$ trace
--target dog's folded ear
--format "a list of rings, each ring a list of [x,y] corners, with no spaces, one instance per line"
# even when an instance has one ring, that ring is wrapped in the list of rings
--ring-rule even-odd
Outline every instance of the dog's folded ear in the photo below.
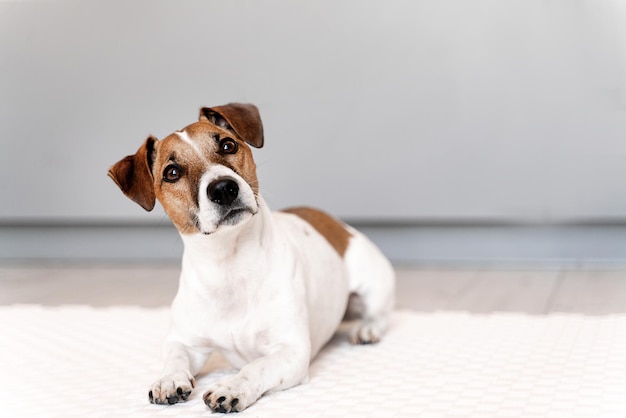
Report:
[[[260,115],[257,107],[251,104],[230,103],[230,104],[210,108],[206,107],[201,108],[199,119],[201,121],[209,121],[215,125],[232,131],[249,144],[257,148],[261,148],[264,143],[263,127]]]
[[[109,169],[108,175],[118,186],[126,196],[137,203],[147,211],[151,211],[155,205],[155,195],[153,183],[153,178],[151,170],[154,156],[154,146],[156,139],[150,136],[138,150],[136,154],[128,156],[118,162]]]

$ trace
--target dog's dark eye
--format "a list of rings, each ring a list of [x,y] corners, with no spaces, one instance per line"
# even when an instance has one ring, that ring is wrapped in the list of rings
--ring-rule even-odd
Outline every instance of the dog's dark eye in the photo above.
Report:
[[[163,176],[164,181],[168,182],[173,183],[179,180],[181,176],[181,170],[179,166],[175,165],[170,165],[165,168]]]
[[[238,145],[237,144],[233,139],[229,138],[225,138],[220,141],[219,145],[220,153],[223,154],[232,154],[236,153],[238,149]]]

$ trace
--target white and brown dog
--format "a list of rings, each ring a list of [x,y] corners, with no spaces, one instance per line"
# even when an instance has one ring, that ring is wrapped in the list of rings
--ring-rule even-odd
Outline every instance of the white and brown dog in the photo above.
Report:
[[[187,400],[195,384],[194,376],[202,369],[211,352],[219,351],[240,372],[208,388],[203,398],[211,410],[218,412],[236,412],[246,408],[267,392],[289,388],[306,380],[310,361],[331,338],[347,313],[359,314],[349,337],[353,344],[376,343],[385,331],[394,302],[394,272],[389,262],[365,236],[324,213],[311,208],[296,208],[272,213],[259,194],[255,163],[249,145],[260,148],[264,141],[262,124],[257,108],[248,104],[229,104],[223,106],[201,109],[199,121],[160,140],[150,136],[136,153],[121,160],[109,170],[109,175],[127,196],[149,211],[158,199],[182,236],[184,248],[179,288],[172,305],[172,327],[164,346],[165,364],[161,379],[154,383],[149,392],[150,402],[169,404]]]

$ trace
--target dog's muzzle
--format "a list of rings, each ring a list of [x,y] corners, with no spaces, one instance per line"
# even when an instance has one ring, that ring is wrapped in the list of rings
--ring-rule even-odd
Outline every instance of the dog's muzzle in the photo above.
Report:
[[[252,206],[245,190],[239,189],[241,187],[236,178],[229,176],[222,176],[210,181],[206,188],[206,196],[213,206],[209,213],[211,213],[210,217],[205,218],[205,227],[208,232],[203,232],[205,235],[214,232],[217,227],[222,226],[235,226],[245,219],[248,214],[254,215],[256,212],[256,207]]]

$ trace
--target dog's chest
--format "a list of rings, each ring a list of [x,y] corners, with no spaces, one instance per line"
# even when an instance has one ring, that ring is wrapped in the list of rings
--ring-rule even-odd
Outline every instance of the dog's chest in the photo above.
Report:
[[[347,300],[347,282],[341,258],[330,244],[309,225],[295,216],[283,214],[275,218],[271,229],[265,228],[266,235],[239,235],[226,246],[224,240],[211,242],[216,244],[209,249],[199,244],[199,239],[185,237],[185,252],[179,292],[173,304],[174,327],[187,345],[199,347],[212,347],[222,352],[233,365],[241,365],[267,353],[268,347],[300,340],[309,340],[314,353],[331,336],[344,313]],[[216,260],[217,250],[223,256]]]
[[[215,265],[209,262],[203,268],[183,269],[179,291],[172,307],[173,318],[177,327],[191,346],[209,346],[222,351],[232,363],[248,362],[259,356],[264,345],[269,343],[269,338],[276,320],[283,310],[290,311],[295,302],[290,295],[290,290],[275,280],[269,280],[267,269],[275,271],[277,267],[270,268],[262,263],[237,265]],[[227,354],[234,353],[235,361]]]

